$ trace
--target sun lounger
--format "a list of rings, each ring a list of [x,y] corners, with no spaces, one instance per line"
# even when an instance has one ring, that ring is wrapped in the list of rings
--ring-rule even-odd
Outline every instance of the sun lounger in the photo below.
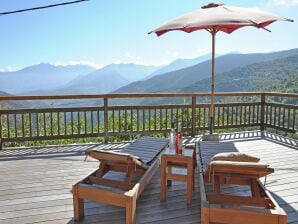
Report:
[[[269,192],[260,181],[258,178],[265,177],[275,171],[267,165],[259,162],[236,161],[233,158],[232,161],[216,160],[212,160],[212,157],[219,152],[238,152],[233,143],[209,142],[201,142],[197,145],[199,154],[200,183],[201,201],[202,205],[201,212],[201,224],[218,223],[241,224],[263,224],[267,223],[278,224],[287,224],[287,215],[278,205]]]
[[[122,207],[126,208],[126,223],[129,224],[135,223],[136,213],[136,201],[159,167],[159,154],[168,145],[168,140],[159,138],[147,137],[142,137],[120,151],[118,152],[98,151],[94,150],[86,152],[87,155],[101,162],[98,168],[85,178],[77,183],[73,187],[74,220],[78,221],[82,219],[84,215],[84,199]]]

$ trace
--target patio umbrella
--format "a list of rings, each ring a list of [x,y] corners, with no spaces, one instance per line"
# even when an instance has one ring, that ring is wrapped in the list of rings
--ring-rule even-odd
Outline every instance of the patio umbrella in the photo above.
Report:
[[[221,31],[229,34],[242,27],[251,26],[258,28],[261,28],[270,32],[270,30],[264,28],[275,21],[281,20],[293,22],[292,20],[275,15],[258,9],[248,8],[243,8],[225,5],[221,3],[211,3],[205,6],[204,6],[197,10],[181,16],[166,23],[148,34],[155,33],[160,36],[170,31],[179,30],[189,33],[199,30],[207,30],[212,36],[212,50],[211,93],[211,103],[209,115],[209,122],[210,134],[212,134],[214,130],[214,68],[215,46],[215,37],[217,32]]]

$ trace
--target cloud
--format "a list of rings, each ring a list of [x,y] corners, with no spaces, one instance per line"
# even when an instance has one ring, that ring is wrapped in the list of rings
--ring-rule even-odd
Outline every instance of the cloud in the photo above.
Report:
[[[82,60],[78,61],[74,61],[62,62],[57,62],[53,64],[56,66],[60,66],[75,65],[87,65],[94,68],[98,69],[104,67],[104,65],[102,64],[98,64],[94,62],[90,61]]]
[[[125,53],[125,57],[129,59],[136,60],[140,60],[140,57],[132,55],[132,53],[128,51]]]
[[[269,0],[269,4],[274,5],[287,6],[291,6],[298,5],[298,0]]]
[[[18,71],[19,69],[19,68],[11,66],[6,66],[8,67],[0,68],[0,72],[9,72]]]
[[[137,65],[152,66],[160,66],[170,64],[168,63],[172,62],[171,60],[167,60],[156,62],[153,61],[149,62],[148,61],[146,62],[140,60],[131,62],[124,61],[118,60],[114,61],[113,60],[113,64],[127,64],[132,63]]]

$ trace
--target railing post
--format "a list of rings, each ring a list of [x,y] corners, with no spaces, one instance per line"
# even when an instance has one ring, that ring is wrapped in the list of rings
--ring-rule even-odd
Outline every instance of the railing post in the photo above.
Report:
[[[192,137],[195,137],[196,131],[196,96],[192,96]]]
[[[104,142],[107,143],[108,143],[108,98],[105,97],[104,100]]]
[[[260,128],[261,132],[265,131],[266,128],[265,123],[265,111],[266,97],[265,93],[262,93],[261,96],[261,115]]]

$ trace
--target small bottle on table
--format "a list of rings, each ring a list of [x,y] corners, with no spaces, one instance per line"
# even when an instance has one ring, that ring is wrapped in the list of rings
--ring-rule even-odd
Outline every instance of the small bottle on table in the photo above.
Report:
[[[169,147],[171,149],[175,149],[176,139],[176,132],[174,128],[174,124],[172,121],[171,126],[170,136]]]
[[[181,125],[179,122],[177,131],[176,136],[176,148],[175,146],[176,150],[176,154],[182,154],[182,134],[181,129]]]

